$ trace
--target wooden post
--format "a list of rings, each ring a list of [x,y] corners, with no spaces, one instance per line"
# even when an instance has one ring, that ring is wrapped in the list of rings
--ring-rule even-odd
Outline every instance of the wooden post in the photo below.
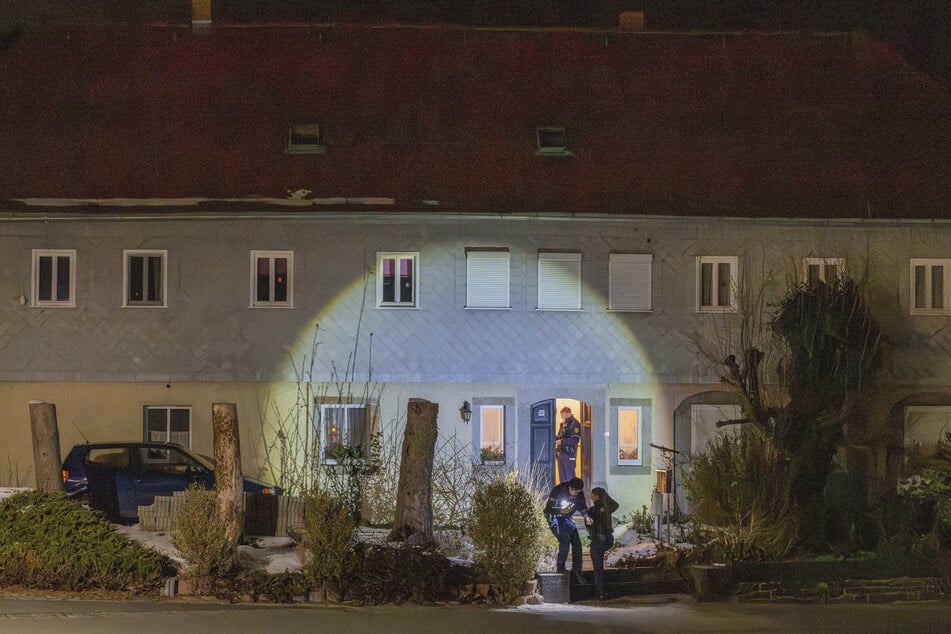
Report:
[[[214,456],[215,462],[215,486],[217,493],[218,513],[225,523],[226,532],[236,565],[238,553],[237,546],[243,530],[244,518],[244,503],[243,480],[241,468],[238,422],[235,403],[214,403],[212,411]]]
[[[40,401],[31,401],[29,404],[34,457],[34,470],[37,489],[45,491],[64,491],[64,484],[62,478],[62,463],[55,405]]]
[[[423,545],[431,543],[433,539],[432,477],[437,428],[438,404],[414,398],[407,403],[407,421],[402,448],[400,471],[397,494],[397,506],[394,527],[388,537],[388,541],[403,541],[410,545]]]

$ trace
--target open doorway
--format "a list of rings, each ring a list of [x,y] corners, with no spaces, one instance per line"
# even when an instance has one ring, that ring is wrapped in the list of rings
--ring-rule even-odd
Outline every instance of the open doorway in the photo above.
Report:
[[[558,465],[559,454],[555,446],[563,419],[560,413],[564,408],[569,408],[573,417],[580,423],[580,437],[575,453],[573,477],[580,477],[585,483],[585,497],[589,497],[592,480],[591,448],[592,444],[592,406],[588,403],[573,398],[558,397],[535,403],[532,407],[531,461],[550,488],[561,483]]]

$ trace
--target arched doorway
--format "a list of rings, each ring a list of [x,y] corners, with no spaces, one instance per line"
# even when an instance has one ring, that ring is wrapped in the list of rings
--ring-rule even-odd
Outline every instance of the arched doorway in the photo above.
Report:
[[[923,445],[936,444],[951,428],[951,394],[941,393],[919,393],[908,396],[896,403],[890,410],[885,435],[886,450],[882,490],[892,490],[900,478],[905,465],[906,449],[918,444]]]
[[[578,446],[575,465],[575,476],[583,479],[585,483],[585,495],[589,495],[592,484],[592,406],[587,402],[570,398],[558,397],[536,402],[531,407],[531,452],[530,459],[532,464],[549,489],[560,483],[555,448],[556,435],[561,424],[560,411],[565,408],[571,409],[572,415],[581,423],[581,438]]]

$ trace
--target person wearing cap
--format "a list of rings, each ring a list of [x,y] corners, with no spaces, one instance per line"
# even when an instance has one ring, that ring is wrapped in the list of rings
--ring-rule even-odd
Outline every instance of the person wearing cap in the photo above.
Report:
[[[554,487],[550,493],[544,509],[544,513],[549,524],[550,529],[558,541],[559,547],[556,562],[557,572],[566,572],[566,565],[569,548],[572,555],[572,572],[580,583],[585,583],[581,573],[583,553],[581,541],[572,516],[577,512],[584,516],[586,524],[590,525],[593,520],[589,517],[583,493],[584,483],[580,478],[575,477]]]

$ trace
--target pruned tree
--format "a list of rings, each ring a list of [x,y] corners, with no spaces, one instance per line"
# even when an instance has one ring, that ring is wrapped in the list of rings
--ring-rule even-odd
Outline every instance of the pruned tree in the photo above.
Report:
[[[423,545],[431,543],[433,538],[432,478],[437,431],[438,404],[422,399],[409,399],[407,407],[407,420],[402,447],[395,522],[387,541],[400,541],[410,545]]]

